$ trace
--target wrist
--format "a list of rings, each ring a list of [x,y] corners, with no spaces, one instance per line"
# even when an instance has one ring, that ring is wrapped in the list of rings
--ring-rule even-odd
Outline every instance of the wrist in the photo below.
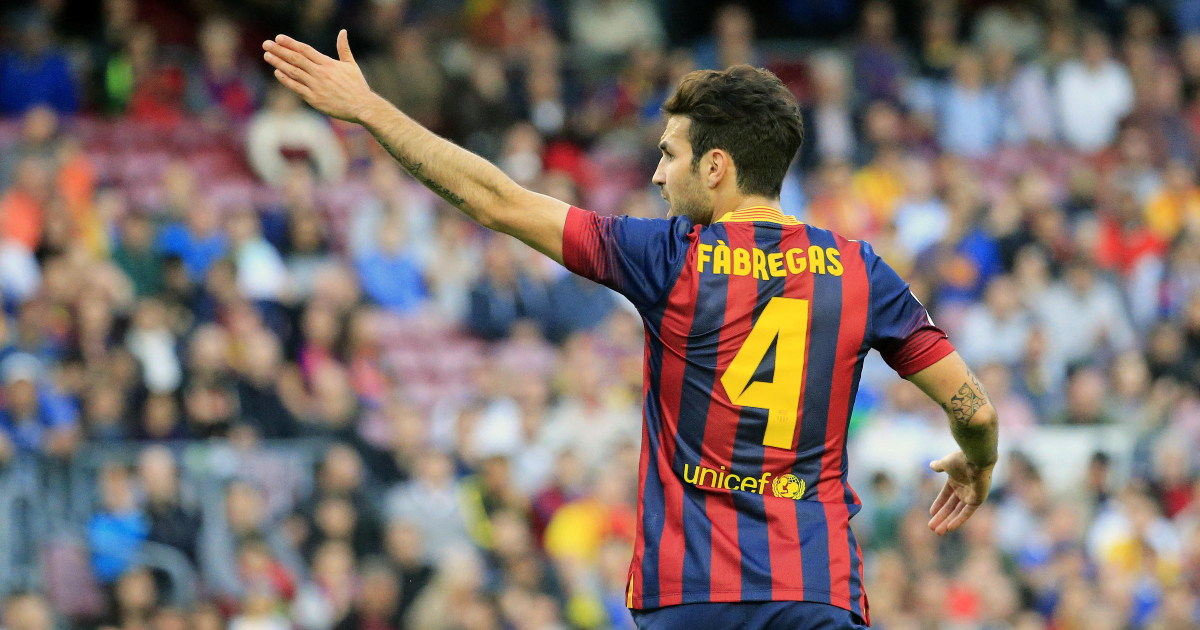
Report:
[[[998,460],[998,454],[993,453],[985,460],[973,459],[965,456],[966,464],[971,467],[978,470],[986,470],[994,467]]]
[[[370,126],[378,121],[379,114],[390,107],[390,103],[380,96],[372,91],[369,91],[353,116],[351,122],[366,126]]]

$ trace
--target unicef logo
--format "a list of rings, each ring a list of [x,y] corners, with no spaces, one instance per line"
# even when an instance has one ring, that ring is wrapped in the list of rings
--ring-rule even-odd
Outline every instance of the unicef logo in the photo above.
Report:
[[[805,481],[792,474],[786,474],[775,478],[771,481],[771,485],[773,493],[776,497],[799,500],[805,492],[806,486]]]

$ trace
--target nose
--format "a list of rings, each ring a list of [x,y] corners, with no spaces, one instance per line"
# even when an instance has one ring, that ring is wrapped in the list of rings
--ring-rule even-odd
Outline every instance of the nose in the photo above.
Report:
[[[661,187],[665,185],[665,173],[664,162],[661,158],[652,177],[652,183]]]

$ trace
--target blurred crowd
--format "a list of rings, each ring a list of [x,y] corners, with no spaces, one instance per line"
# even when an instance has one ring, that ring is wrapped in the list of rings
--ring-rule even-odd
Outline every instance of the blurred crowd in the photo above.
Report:
[[[5,630],[527,630],[632,628],[624,596],[635,525],[643,341],[639,318],[626,301],[508,238],[485,233],[410,179],[362,129],[320,117],[270,79],[257,43],[283,31],[328,53],[343,26],[372,87],[421,123],[497,164],[518,183],[597,212],[661,217],[666,208],[650,183],[662,121],[658,109],[686,71],[748,63],[775,70],[801,101],[807,139],[783,187],[785,212],[870,243],[905,277],[991,393],[1000,415],[1004,456],[993,495],[962,532],[938,539],[924,527],[938,481],[905,446],[946,440],[945,414],[869,356],[851,428],[851,471],[866,508],[853,524],[863,545],[873,624],[886,630],[1182,630],[1200,623],[1200,219],[1200,2],[1112,0],[782,0],[737,4],[635,0],[40,0],[5,4],[0,45],[0,587]],[[1021,447],[1110,432],[1121,437],[1066,475]]]

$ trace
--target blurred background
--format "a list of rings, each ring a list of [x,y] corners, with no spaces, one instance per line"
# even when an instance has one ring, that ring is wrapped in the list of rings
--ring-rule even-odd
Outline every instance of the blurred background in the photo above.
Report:
[[[944,414],[870,355],[851,424],[851,477],[866,506],[853,524],[864,546],[873,622],[885,630],[1171,630],[1197,627],[1200,578],[1200,394],[1200,1],[1052,0],[763,0],[744,5],[698,0],[41,0],[4,3],[0,24],[0,512],[0,624],[7,630],[526,630],[631,628],[623,591],[634,536],[643,341],[639,318],[623,297],[576,277],[512,239],[485,233],[407,177],[362,129],[322,118],[275,84],[260,57],[260,41],[283,31],[329,53],[343,27],[373,88],[420,122],[496,163],[521,184],[598,212],[660,217],[665,209],[650,180],[662,123],[657,109],[688,70],[750,63],[775,70],[802,102],[808,137],[784,187],[786,212],[871,243],[906,278],[989,390],[1000,412],[1002,455],[991,500],[959,533],[938,539],[924,527],[939,481],[925,465],[953,449]]]

